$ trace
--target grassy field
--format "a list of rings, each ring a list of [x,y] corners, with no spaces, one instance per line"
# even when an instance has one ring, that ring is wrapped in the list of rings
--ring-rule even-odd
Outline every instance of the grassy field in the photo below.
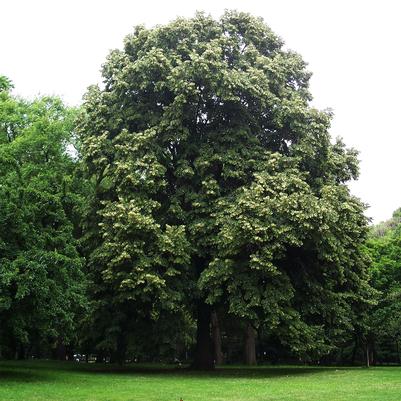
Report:
[[[280,401],[300,400],[311,401],[340,401],[348,400],[401,401],[401,367],[351,368],[274,367],[242,368],[220,368],[211,373],[196,373],[180,369],[125,368],[119,369],[115,367],[69,363],[43,362],[4,362],[0,363],[0,401],[150,401],[179,401],[181,396],[184,401],[265,401],[269,400]]]

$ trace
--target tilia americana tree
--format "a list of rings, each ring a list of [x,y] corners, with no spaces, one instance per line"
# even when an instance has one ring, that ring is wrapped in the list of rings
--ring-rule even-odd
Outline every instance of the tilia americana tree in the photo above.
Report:
[[[80,126],[84,163],[94,189],[88,203],[87,252],[98,316],[109,310],[108,333],[115,338],[116,349],[123,356],[129,329],[137,322],[151,321],[165,314],[190,313],[197,322],[196,346],[193,367],[203,369],[213,368],[210,332],[211,314],[214,307],[223,307],[229,315],[242,320],[254,330],[262,327],[277,336],[295,352],[328,352],[334,332],[349,328],[354,307],[368,290],[365,263],[359,248],[366,235],[366,220],[363,214],[364,205],[349,193],[346,182],[358,176],[357,152],[346,148],[341,141],[331,142],[328,131],[332,115],[311,108],[308,86],[310,75],[301,56],[283,48],[283,43],[259,18],[228,10],[218,21],[201,13],[190,19],[180,18],[167,25],[150,29],[140,26],[125,38],[123,49],[112,51],[103,67],[104,85],[91,87],[86,95]]]

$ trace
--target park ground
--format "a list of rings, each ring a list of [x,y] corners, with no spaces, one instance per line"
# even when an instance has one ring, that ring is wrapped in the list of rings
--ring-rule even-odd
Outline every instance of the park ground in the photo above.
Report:
[[[46,361],[12,362],[0,361],[0,401],[160,401],[205,401],[292,401],[296,400],[315,401],[342,401],[346,400],[401,401],[401,367],[344,368],[306,367],[266,367],[248,368],[242,367],[219,368],[212,372],[192,372],[185,369],[150,366],[132,367],[101,366],[93,364],[65,363]]]

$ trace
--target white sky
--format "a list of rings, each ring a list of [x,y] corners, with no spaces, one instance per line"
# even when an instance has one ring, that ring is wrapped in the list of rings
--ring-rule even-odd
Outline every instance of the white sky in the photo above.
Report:
[[[360,151],[361,167],[361,178],[351,185],[352,191],[371,206],[366,213],[377,222],[389,218],[394,210],[401,206],[401,189],[398,173],[401,150],[400,122],[401,70],[400,42],[401,38],[401,1],[382,0],[378,1],[360,0],[240,0],[165,1],[91,0],[0,0],[0,73],[12,79],[16,87],[16,93],[29,98],[38,94],[57,94],[70,104],[79,104],[87,86],[100,80],[99,69],[110,49],[121,47],[124,36],[131,32],[133,26],[144,23],[147,27],[166,23],[177,16],[193,16],[195,10],[203,10],[218,18],[225,8],[246,11],[264,18],[266,22],[286,43],[287,47],[300,53],[309,64],[309,70],[313,72],[311,87],[315,106],[321,109],[331,107],[335,114],[331,131],[333,136],[342,136],[348,146],[356,147]]]

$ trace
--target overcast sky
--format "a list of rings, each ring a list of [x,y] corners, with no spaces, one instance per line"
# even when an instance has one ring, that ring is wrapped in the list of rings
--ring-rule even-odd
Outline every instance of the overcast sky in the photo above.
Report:
[[[144,24],[149,27],[158,24],[164,24],[178,16],[192,16],[196,10],[205,11],[218,18],[226,8],[246,11],[264,18],[265,22],[285,41],[287,47],[300,53],[309,64],[309,70],[313,72],[311,87],[315,106],[322,109],[331,107],[335,114],[331,131],[333,137],[342,136],[347,145],[360,150],[361,168],[360,180],[351,184],[352,191],[370,206],[366,213],[377,222],[389,218],[394,210],[401,206],[401,185],[399,177],[401,150],[400,122],[401,70],[401,22],[401,2],[396,0],[369,1],[343,0],[241,0],[166,1],[88,0],[0,0],[0,74],[10,77],[16,86],[15,93],[30,98],[40,93],[60,95],[68,104],[79,104],[87,86],[100,80],[99,69],[110,49],[121,47],[124,36],[131,32],[133,25]]]

